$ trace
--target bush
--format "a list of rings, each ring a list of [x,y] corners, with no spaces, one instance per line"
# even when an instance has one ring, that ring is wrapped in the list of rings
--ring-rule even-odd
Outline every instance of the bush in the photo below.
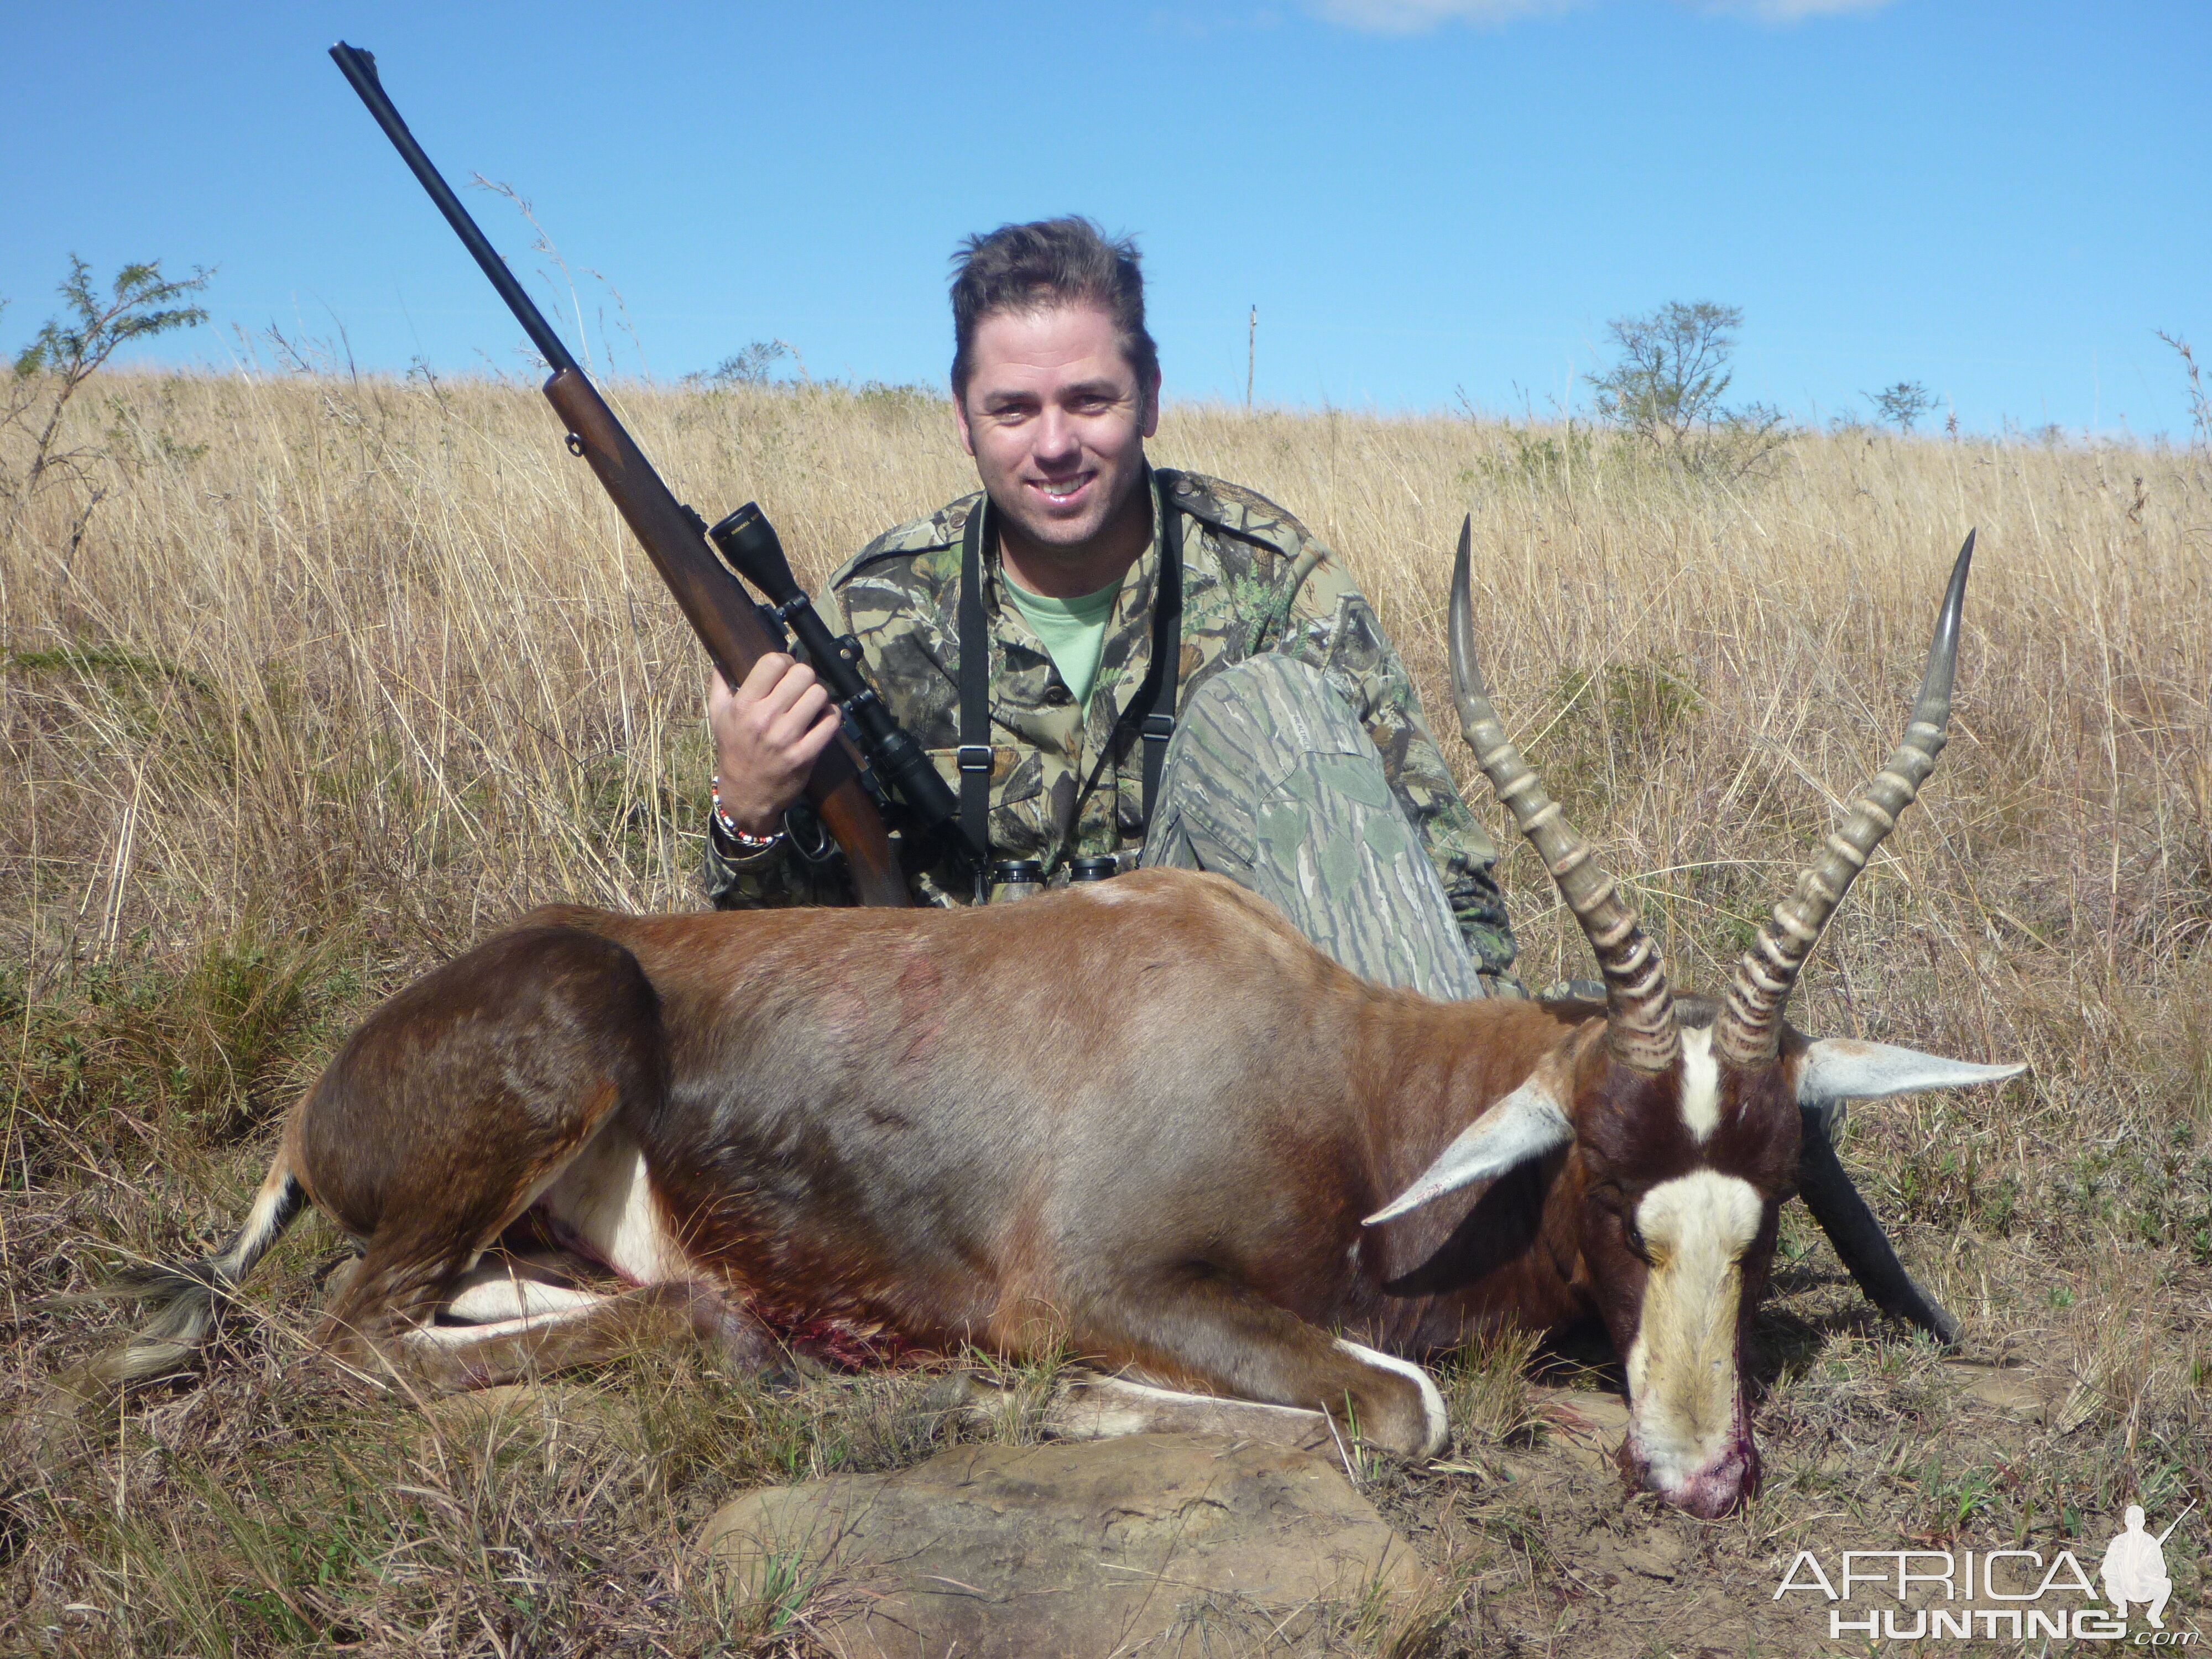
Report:
[[[685,383],[724,390],[735,386],[755,386],[770,384],[776,366],[787,358],[799,367],[803,378],[805,370],[793,349],[786,342],[777,339],[751,342],[738,353],[726,357],[711,370],[684,376]]]

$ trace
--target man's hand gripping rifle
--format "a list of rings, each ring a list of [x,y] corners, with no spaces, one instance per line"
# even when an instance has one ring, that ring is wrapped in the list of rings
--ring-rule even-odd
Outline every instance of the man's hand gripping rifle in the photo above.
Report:
[[[341,42],[330,54],[500,295],[552,371],[543,390],[566,426],[568,450],[589,462],[728,684],[738,685],[757,660],[780,646],[744,590],[708,550],[704,520],[674,497],[417,143],[380,86],[373,54]],[[798,588],[772,530],[757,507],[750,503],[715,527],[714,541],[735,566],[768,594],[775,616],[787,621],[812,659],[816,673],[846,712],[879,778],[898,792],[921,833],[932,833],[957,817],[957,801],[916,744],[897,726]],[[841,738],[815,762],[807,799],[847,860],[855,893],[863,905],[903,906],[910,902],[907,884],[876,803],[861,781],[850,744]]]
[[[918,743],[901,726],[859,671],[857,647],[834,637],[793,574],[775,531],[757,504],[749,502],[710,528],[707,534],[733,570],[768,597],[767,611],[797,638],[821,684],[828,690],[856,732],[878,779],[896,791],[927,830],[950,823],[957,813],[957,801]]]

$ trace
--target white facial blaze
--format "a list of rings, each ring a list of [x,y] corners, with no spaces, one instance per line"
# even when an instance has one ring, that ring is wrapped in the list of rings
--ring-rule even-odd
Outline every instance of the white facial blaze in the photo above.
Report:
[[[1680,1109],[1682,1121],[1698,1143],[1703,1144],[1717,1127],[1719,1109],[1719,1085],[1717,1062],[1712,1052],[1711,1026],[1682,1028],[1682,1063]]]
[[[1737,1389],[1736,1334],[1742,1286],[1741,1259],[1759,1229],[1763,1207],[1757,1191],[1742,1179],[1703,1170],[1655,1186],[1639,1202],[1634,1217],[1650,1261],[1638,1334],[1626,1361],[1633,1431],[1661,1490],[1685,1483],[1725,1456],[1733,1439]]]

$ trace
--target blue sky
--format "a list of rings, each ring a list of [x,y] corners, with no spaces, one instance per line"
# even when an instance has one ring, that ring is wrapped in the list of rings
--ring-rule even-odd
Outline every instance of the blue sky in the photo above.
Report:
[[[66,256],[216,265],[211,327],[153,348],[173,360],[230,362],[240,329],[345,337],[363,368],[521,368],[519,333],[324,54],[338,37],[377,52],[387,89],[449,179],[481,173],[520,191],[578,276],[590,352],[635,369],[606,283],[619,290],[649,372],[673,379],[763,338],[789,340],[814,376],[940,384],[950,353],[945,258],[961,234],[1003,222],[1080,210],[1141,239],[1170,395],[1242,398],[1249,306],[1258,304],[1257,395],[1262,401],[1389,410],[1587,404],[1578,378],[1607,356],[1606,320],[1673,299],[1722,301],[1744,310],[1735,392],[1811,418],[1867,408],[1860,394],[1903,378],[1923,381],[1974,431],[2045,425],[2146,437],[2187,429],[2184,377],[2159,328],[2212,349],[2212,5],[2188,3],[1966,4],[1932,0],[1190,0],[1082,6],[540,4],[38,5],[11,0],[0,15],[1,345],[17,346],[45,315]],[[526,272],[532,233],[506,201],[464,192],[495,241]]]

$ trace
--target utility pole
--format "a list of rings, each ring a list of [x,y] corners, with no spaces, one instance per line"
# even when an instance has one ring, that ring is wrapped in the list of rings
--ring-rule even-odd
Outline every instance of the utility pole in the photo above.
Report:
[[[1251,307],[1248,333],[1248,370],[1245,406],[1249,414],[1252,406],[1254,374],[1256,347],[1256,302]]]

